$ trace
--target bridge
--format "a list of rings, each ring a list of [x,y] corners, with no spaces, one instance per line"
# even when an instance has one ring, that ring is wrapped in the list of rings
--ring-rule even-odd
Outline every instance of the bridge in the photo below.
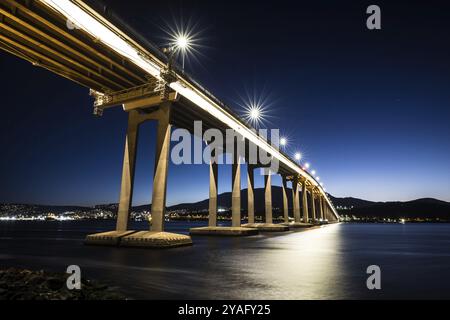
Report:
[[[190,234],[225,235],[242,236],[254,234],[260,231],[282,231],[338,221],[339,216],[324,189],[313,174],[268,140],[260,136],[252,126],[180,69],[166,54],[135,32],[106,8],[98,8],[93,4],[77,0],[0,0],[0,48],[8,52],[90,89],[94,101],[93,106],[94,114],[101,115],[108,108],[121,106],[128,117],[128,127],[126,136],[116,230],[86,236],[86,244],[155,247],[168,247],[193,244],[190,236],[165,232],[164,227],[171,127],[183,128],[194,134],[194,120],[202,121],[202,134],[209,129],[217,129],[223,132],[231,128],[245,142],[246,147],[264,151],[279,163],[276,173],[282,176],[283,208],[284,224],[273,224],[271,182],[271,174],[265,175],[265,223],[255,223],[254,200],[254,169],[267,166],[258,160],[256,164],[247,166],[248,195],[246,200],[248,205],[247,223],[243,224],[241,209],[241,164],[248,161],[248,153],[241,155],[233,151],[231,227],[217,226],[218,165],[211,156],[209,167],[210,174],[209,189],[209,217],[208,226],[190,229]],[[129,230],[128,223],[132,200],[139,126],[145,121],[157,121],[157,132],[151,208],[152,223],[149,231]],[[293,213],[291,218],[288,208],[288,180],[292,183]]]

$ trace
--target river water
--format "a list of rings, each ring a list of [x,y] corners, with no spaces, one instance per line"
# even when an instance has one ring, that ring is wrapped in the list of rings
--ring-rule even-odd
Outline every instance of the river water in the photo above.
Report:
[[[86,234],[115,229],[113,221],[11,222],[0,222],[0,267],[20,267],[64,272],[68,265],[76,264],[80,266],[84,277],[102,281],[114,287],[133,299],[389,299],[422,298],[429,299],[450,298],[450,224],[336,224],[306,231],[293,231],[282,233],[266,233],[251,237],[237,238],[209,237],[193,237],[194,246],[162,250],[83,246],[83,240]],[[368,290],[366,284],[368,276],[366,270],[369,265],[378,265],[381,269],[381,290]],[[168,222],[166,226],[167,231],[186,233],[189,227],[204,225],[204,222]],[[133,228],[146,230],[146,223],[134,222]]]

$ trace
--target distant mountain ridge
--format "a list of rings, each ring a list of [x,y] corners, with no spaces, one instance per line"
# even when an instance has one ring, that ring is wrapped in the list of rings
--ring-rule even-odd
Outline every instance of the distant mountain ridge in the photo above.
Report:
[[[450,203],[432,198],[425,198],[402,202],[376,202],[350,197],[346,197],[340,198],[329,195],[331,200],[341,215],[352,215],[358,217],[400,218],[422,218],[450,220]],[[208,211],[209,200],[205,199],[194,203],[183,203],[167,207],[171,211],[179,210],[196,211]],[[282,202],[282,188],[278,186],[272,186],[272,201],[274,209],[274,214],[281,214]],[[257,188],[254,190],[255,202],[255,211],[258,215],[264,212],[264,188]],[[218,195],[218,204],[219,208],[229,209],[231,206],[231,192],[226,192]],[[247,189],[241,190],[242,210],[247,211]],[[289,210],[292,211],[292,191],[289,189],[287,193],[288,198]],[[137,211],[144,210],[150,210],[150,204],[132,208]]]
[[[450,220],[450,203],[432,198],[424,198],[403,202],[376,202],[367,206],[355,207],[349,211],[349,214],[359,217],[399,218],[424,218],[435,219]]]
[[[340,214],[347,215],[352,215],[358,217],[403,218],[419,218],[442,219],[450,220],[450,203],[432,198],[425,198],[402,202],[376,202],[350,197],[339,198],[330,195],[330,199],[338,210]],[[73,206],[31,205],[21,204],[0,204],[0,213],[5,212],[5,208],[13,206],[19,212],[21,208],[31,210],[34,212],[48,212],[61,213],[69,211],[84,211],[105,209],[115,213],[117,213],[118,203],[94,205],[93,207]],[[199,212],[208,210],[209,199],[205,199],[194,203],[183,203],[167,207],[168,211],[176,211]],[[278,186],[272,186],[272,201],[274,210],[274,214],[281,214],[282,210],[282,188]],[[260,214],[264,213],[264,188],[257,188],[254,190],[255,202],[255,213]],[[218,195],[218,207],[227,210],[231,207],[231,192],[226,192]],[[242,189],[241,194],[243,211],[247,211],[247,189]],[[135,206],[131,209],[138,212],[146,210],[150,210],[151,204]],[[292,212],[292,191],[289,189],[287,193],[288,198],[289,208]]]
[[[331,200],[336,207],[348,207],[346,208],[352,207],[356,208],[365,207],[373,205],[378,202],[375,202],[356,198],[350,197],[339,198],[329,195]]]

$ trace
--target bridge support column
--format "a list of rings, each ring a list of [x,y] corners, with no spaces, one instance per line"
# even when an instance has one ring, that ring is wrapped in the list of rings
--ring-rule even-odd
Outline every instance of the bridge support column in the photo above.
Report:
[[[296,177],[295,177],[292,182],[292,186],[293,206],[293,210],[294,222],[296,223],[300,223],[301,221],[300,211],[299,194],[299,179]]]
[[[241,170],[240,156],[238,153],[236,147],[233,157],[234,157],[232,167],[232,227],[240,227],[241,223]]]
[[[324,211],[323,204],[323,198],[321,194],[319,194],[318,196],[319,206],[320,218],[323,222],[325,219],[325,215],[323,209]]]
[[[268,224],[272,224],[273,222],[272,207],[272,202],[271,181],[271,171],[270,173],[268,169],[264,177],[265,183],[265,223]]]
[[[139,123],[137,111],[134,110],[128,113],[128,127],[125,142],[125,146],[122,172],[120,196],[117,220],[116,225],[116,232],[123,232],[128,230],[129,213],[132,203],[134,180],[136,155],[137,141],[138,139]]]
[[[308,203],[307,190],[306,185],[306,181],[302,181],[302,202],[303,218],[303,222],[305,223],[309,223],[309,216]]]
[[[133,246],[146,247],[170,247],[193,244],[190,236],[163,232],[164,228],[164,218],[166,197],[167,175],[169,161],[170,135],[171,124],[170,123],[170,102],[164,102],[151,112],[141,114],[138,110],[129,110],[128,128],[124,156],[120,199],[116,231],[113,231],[90,235],[86,237],[86,244]],[[158,129],[156,149],[156,157],[153,184],[152,206],[151,210],[152,218],[152,222],[151,231],[137,231],[127,230],[128,217],[132,199],[134,174],[138,129],[140,124],[148,120],[158,120]]]
[[[257,234],[259,230],[241,227],[241,181],[240,156],[234,159],[232,166],[232,175],[231,215],[231,227],[227,227],[217,226],[217,179],[218,167],[217,162],[213,163],[210,162],[210,181],[209,190],[210,194],[209,203],[209,223],[208,227],[201,227],[188,229],[191,235],[214,236],[248,236]],[[252,187],[251,195],[248,199],[249,203],[249,207],[253,206],[253,189]],[[249,219],[254,219],[255,214],[249,214]],[[253,175],[250,176],[250,171],[248,171],[250,180],[253,181]],[[253,182],[248,185],[253,186]],[[210,213],[214,211],[214,215]]]
[[[157,111],[152,115],[147,116],[147,119],[151,118],[158,121],[157,130],[155,157],[155,164],[153,180],[153,185],[151,209],[151,215],[152,217],[150,231],[140,231],[125,237],[121,239],[121,246],[144,247],[172,247],[192,244],[192,240],[189,236],[178,234],[164,232],[164,223],[166,208],[167,181],[169,161],[171,126],[171,102],[163,102],[159,107]],[[143,117],[146,117],[144,113]]]
[[[164,230],[164,217],[166,209],[165,207],[166,203],[167,180],[170,145],[171,124],[169,123],[170,115],[170,110],[168,107],[165,111],[164,117],[161,117],[158,122],[155,166],[153,184],[151,211],[152,219],[151,231],[155,231],[160,232]]]
[[[248,193],[247,197],[248,205],[248,223],[251,224],[255,223],[255,219],[254,198],[254,167],[248,163],[247,168],[247,181],[248,189],[247,187]]]
[[[289,223],[289,210],[288,206],[287,189],[287,180],[285,176],[283,174],[282,179],[282,187],[283,205],[283,213],[284,221],[285,223]]]
[[[264,186],[265,197],[264,195],[265,201],[265,219],[264,223],[249,223],[244,225],[244,227],[253,228],[256,230],[270,232],[288,231],[289,227],[284,224],[273,224],[272,192],[272,188],[271,183],[272,173],[268,168],[264,168]],[[283,190],[283,195],[285,192]]]
[[[136,154],[139,127],[140,123],[139,115],[137,111],[130,111],[128,114],[128,125],[125,142],[120,194],[119,205],[115,231],[104,232],[95,234],[87,235],[85,243],[91,245],[102,245],[115,246],[119,244],[122,237],[129,235],[136,231],[128,230],[129,213],[132,203],[134,181]]]
[[[217,200],[218,194],[218,166],[217,162],[215,158],[211,157],[209,166],[210,170],[209,193],[209,221],[208,223],[209,227],[213,227],[217,226],[217,220],[218,198]]]
[[[311,208],[312,222],[315,223],[317,222],[317,217],[316,213],[315,202],[314,189],[312,188],[310,189],[311,203]]]
[[[299,186],[300,180],[299,178],[294,176],[292,180],[292,202],[294,221],[292,222],[285,223],[285,225],[287,225],[292,228],[307,228],[311,226],[310,224],[304,223],[303,224],[302,219],[300,213],[300,191]]]
[[[324,210],[324,219],[327,221],[329,221],[329,215],[327,203],[325,197],[326,196],[322,197],[323,206]]]
[[[241,182],[240,157],[235,149],[233,157],[232,172],[232,227],[221,226],[217,226],[217,188],[218,167],[217,163],[210,163],[210,196],[209,211],[210,209],[209,223],[208,227],[204,227],[190,228],[190,235],[217,236],[246,236],[258,234],[258,230],[251,228],[246,228],[241,226]],[[252,173],[253,167],[248,170],[248,178],[251,182],[249,186],[251,196],[248,197],[249,205],[250,209],[253,205],[253,171]],[[255,211],[249,211],[249,215],[249,219],[254,219],[254,214],[250,213]],[[215,211],[214,215],[210,214]]]

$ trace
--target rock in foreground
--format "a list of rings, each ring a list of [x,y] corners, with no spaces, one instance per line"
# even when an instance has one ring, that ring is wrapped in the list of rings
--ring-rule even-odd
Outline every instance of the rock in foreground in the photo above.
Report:
[[[71,290],[67,289],[66,282],[69,274],[63,273],[50,273],[42,271],[34,271],[11,268],[4,270],[0,270],[0,300],[117,300],[126,298],[107,286],[88,280],[82,279],[80,290]]]

